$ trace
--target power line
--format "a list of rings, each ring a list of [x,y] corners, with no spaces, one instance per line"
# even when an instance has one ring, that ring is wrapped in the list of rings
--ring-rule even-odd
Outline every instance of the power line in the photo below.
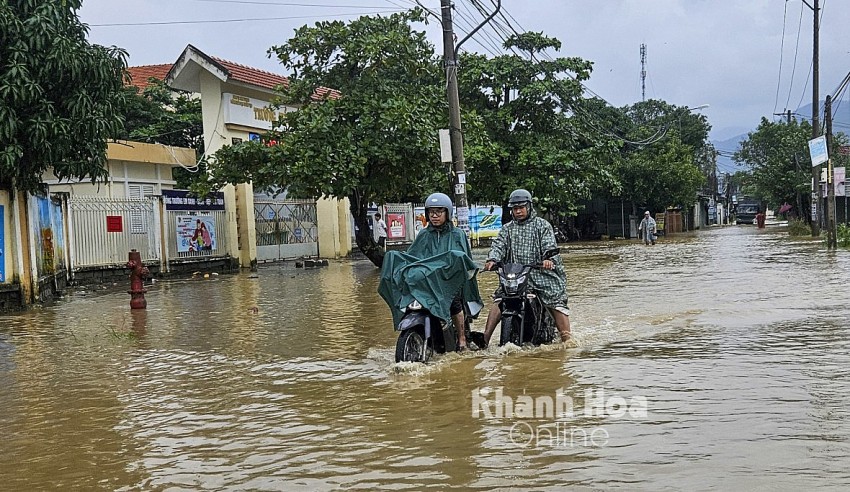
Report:
[[[623,129],[614,129],[619,130],[621,134],[609,132],[597,125],[592,121],[594,117],[578,105],[571,106],[574,115],[591,129],[602,135],[619,140],[629,144],[641,146],[654,143],[666,137],[669,127],[665,126],[659,127],[654,134],[642,140],[631,140],[623,135]],[[504,40],[513,35],[521,36],[520,32],[514,27],[508,17],[515,20],[511,14],[503,7],[499,14],[504,23],[496,19],[492,21],[494,32]],[[585,91],[609,106],[614,107],[613,105],[569,73],[563,71],[564,75],[577,84]],[[481,14],[485,16],[485,10],[478,0],[469,0]],[[540,54],[550,62],[556,61],[545,51]],[[534,53],[528,52],[528,58],[532,61],[536,61]],[[527,58],[518,53],[512,46],[511,50],[515,55]],[[593,138],[584,134],[585,138],[593,139]],[[528,32],[523,29],[523,33]],[[560,74],[555,74],[556,78]]]
[[[249,22],[275,21],[284,20],[311,19],[316,19],[317,15],[304,15],[302,16],[272,17],[256,18],[229,19],[211,20],[181,21],[162,21],[152,22],[122,23],[88,24],[92,27],[116,27],[139,26],[164,25],[206,24]],[[340,14],[330,14],[317,17],[345,17],[355,15],[370,15],[388,13],[396,13],[404,11],[402,10],[387,10],[383,11],[363,12]]]
[[[788,0],[786,0],[784,5],[783,22],[782,34],[781,41],[780,52],[779,73],[777,78],[777,82],[774,107],[772,112],[775,113],[778,104],[778,100],[781,83],[784,48],[785,31],[786,25]]]
[[[789,88],[785,106],[786,110],[791,108],[787,107],[790,101],[796,71],[796,67],[797,57],[799,51],[799,47],[800,37],[802,29],[802,24],[804,9],[803,11],[804,6],[801,2],[800,16],[798,26],[797,36],[795,48],[794,61],[792,68],[792,72],[791,79],[789,84]]]
[[[375,9],[382,9],[386,7],[376,7],[356,5],[340,5],[318,4],[301,3],[281,2],[265,2],[253,0],[191,0],[198,2],[236,4],[246,4],[270,6],[284,6],[307,7],[338,8],[352,8]]]

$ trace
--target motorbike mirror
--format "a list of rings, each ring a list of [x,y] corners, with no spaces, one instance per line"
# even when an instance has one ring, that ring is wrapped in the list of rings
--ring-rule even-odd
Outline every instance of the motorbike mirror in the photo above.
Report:
[[[550,259],[560,254],[560,248],[554,248],[549,250],[544,253],[544,259]]]

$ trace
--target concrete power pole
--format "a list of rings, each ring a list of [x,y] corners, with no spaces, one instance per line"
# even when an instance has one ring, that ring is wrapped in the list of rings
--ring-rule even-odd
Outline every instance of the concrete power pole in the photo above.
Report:
[[[457,80],[457,64],[455,49],[451,7],[451,0],[441,0],[441,12],[443,33],[444,59],[447,81],[447,92],[449,108],[450,139],[454,176],[453,182],[454,186],[455,208],[457,212],[458,226],[467,233],[469,232],[469,207],[466,192],[466,183],[463,141]]]
[[[825,116],[827,152],[830,156],[827,161],[827,169],[826,184],[828,192],[826,221],[827,233],[827,245],[828,249],[837,249],[837,242],[835,192],[833,172],[834,168],[832,163],[831,152],[833,142],[832,127],[832,99],[831,95],[827,95],[825,103]]]
[[[646,45],[642,43],[640,46],[641,70],[641,83],[642,97],[642,101],[645,101],[645,84],[646,72],[645,67],[647,50],[646,49]]]
[[[813,11],[813,51],[812,78],[813,82],[812,87],[812,139],[816,138],[820,135],[819,120],[819,10],[819,0],[813,0],[813,6],[809,6]],[[819,205],[820,201],[820,166],[812,166],[812,236],[817,238],[820,234],[820,225],[819,220],[821,208]],[[809,4],[804,1],[805,5]]]

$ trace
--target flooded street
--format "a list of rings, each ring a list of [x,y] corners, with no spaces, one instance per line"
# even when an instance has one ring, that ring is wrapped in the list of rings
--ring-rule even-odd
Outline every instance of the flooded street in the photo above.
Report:
[[[554,346],[520,351],[492,348],[484,352],[446,355],[428,366],[394,364],[395,337],[388,308],[376,293],[380,272],[366,261],[339,261],[323,269],[297,270],[290,264],[262,266],[258,273],[159,282],[149,287],[147,311],[130,312],[127,292],[75,295],[53,306],[0,317],[0,482],[6,490],[297,490],[364,489],[420,490],[424,488],[562,490],[567,488],[660,490],[849,488],[850,484],[850,311],[846,286],[850,273],[850,251],[826,252],[822,242],[788,237],[784,231],[740,226],[663,239],[654,248],[627,241],[564,246],[576,347]],[[489,296],[497,284],[494,273],[480,274],[482,296]],[[546,399],[556,403],[553,416],[543,412]],[[482,263],[486,250],[476,250],[476,262]],[[483,316],[473,327],[483,331]]]

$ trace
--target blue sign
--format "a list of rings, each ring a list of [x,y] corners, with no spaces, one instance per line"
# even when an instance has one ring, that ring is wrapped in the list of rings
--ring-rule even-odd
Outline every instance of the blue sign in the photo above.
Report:
[[[224,197],[223,192],[214,192],[204,198],[200,198],[193,195],[188,191],[182,190],[162,190],[163,200],[167,210],[202,211],[225,210]]]
[[[822,136],[809,140],[809,149],[813,167],[817,166],[828,161],[828,153],[825,136]]]
[[[5,238],[4,234],[5,220],[4,206],[0,204],[0,283],[5,282]]]

